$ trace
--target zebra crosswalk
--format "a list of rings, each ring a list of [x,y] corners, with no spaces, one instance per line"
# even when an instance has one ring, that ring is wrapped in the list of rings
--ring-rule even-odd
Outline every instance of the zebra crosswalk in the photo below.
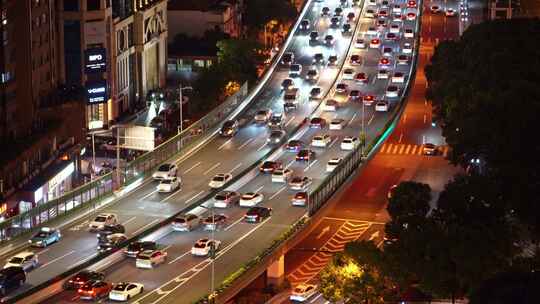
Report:
[[[423,145],[406,144],[384,143],[379,152],[381,154],[407,155],[423,155]],[[446,157],[448,153],[449,147],[445,145],[446,146],[437,146],[437,154],[442,155]]]
[[[332,254],[342,251],[347,243],[357,239],[371,226],[371,222],[362,222],[364,221],[356,222],[346,221],[330,239],[321,247],[319,251],[314,254],[307,260],[293,271],[287,276],[290,282],[294,285],[307,282],[314,278],[326,265],[334,255]]]

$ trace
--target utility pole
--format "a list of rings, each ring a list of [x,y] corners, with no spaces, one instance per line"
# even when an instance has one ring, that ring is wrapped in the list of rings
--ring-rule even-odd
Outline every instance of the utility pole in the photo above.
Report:
[[[178,130],[178,134],[180,134],[183,130],[183,90],[190,90],[194,89],[190,86],[182,87],[182,84],[180,84],[179,87],[179,100],[180,120]]]
[[[116,171],[117,183],[119,189],[121,185],[120,176],[120,128],[121,127],[117,126],[117,146],[116,144],[117,151],[116,155],[117,159]]]

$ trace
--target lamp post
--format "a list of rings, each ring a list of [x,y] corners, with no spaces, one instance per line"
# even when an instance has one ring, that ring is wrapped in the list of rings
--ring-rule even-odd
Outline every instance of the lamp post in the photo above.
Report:
[[[194,89],[190,86],[182,87],[181,83],[179,86],[179,100],[180,116],[180,120],[178,130],[178,134],[180,134],[183,130],[183,90],[190,90]]]

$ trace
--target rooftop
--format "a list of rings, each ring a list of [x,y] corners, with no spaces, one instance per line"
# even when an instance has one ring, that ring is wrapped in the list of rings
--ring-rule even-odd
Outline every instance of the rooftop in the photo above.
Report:
[[[209,11],[222,11],[226,9],[228,5],[235,3],[235,0],[170,0],[168,4],[168,10],[175,10],[198,11],[202,11],[204,12]]]

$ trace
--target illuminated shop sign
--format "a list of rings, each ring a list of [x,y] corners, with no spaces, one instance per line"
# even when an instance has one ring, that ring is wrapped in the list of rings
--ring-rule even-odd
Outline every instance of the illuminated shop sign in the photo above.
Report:
[[[93,49],[89,49],[85,51],[85,68],[87,73],[104,72],[106,71],[106,48],[95,48]]]
[[[108,98],[107,93],[107,84],[105,80],[100,81],[92,82],[87,82],[86,85],[88,104],[95,104],[104,103],[106,102]]]

